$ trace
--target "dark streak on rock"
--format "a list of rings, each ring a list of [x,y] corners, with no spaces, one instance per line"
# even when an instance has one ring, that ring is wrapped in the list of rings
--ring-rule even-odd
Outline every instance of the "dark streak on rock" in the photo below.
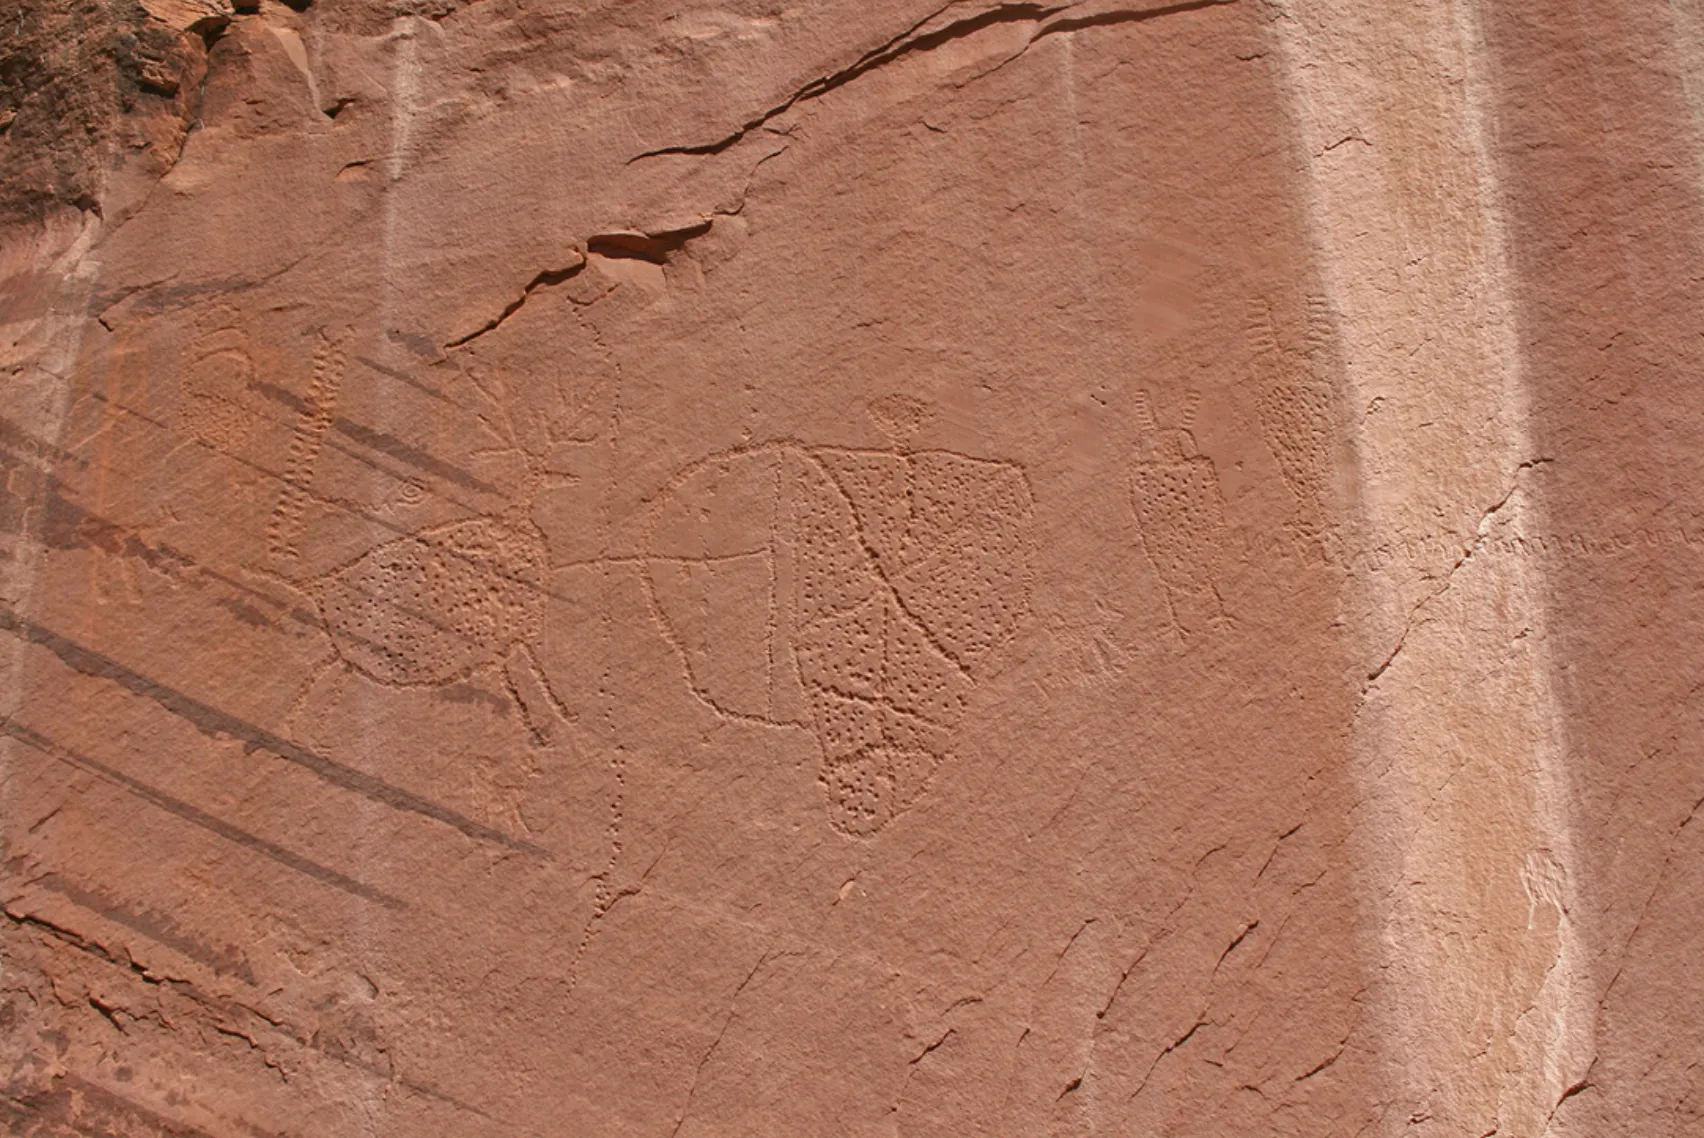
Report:
[[[27,619],[9,609],[0,609],[0,629],[49,650],[75,671],[112,682],[129,691],[150,700],[209,735],[234,738],[252,750],[262,750],[311,773],[329,785],[352,792],[399,811],[418,815],[445,825],[474,840],[541,857],[549,856],[543,848],[489,827],[437,803],[363,772],[346,766],[158,682]]]
[[[94,774],[144,801],[233,843],[256,852],[292,870],[357,897],[399,910],[408,906],[401,900],[246,831],[93,758],[62,745],[13,720],[0,720],[0,732],[49,757]]]
[[[95,888],[69,882],[56,873],[51,873],[34,882],[37,886],[58,894],[74,904],[104,919],[122,926],[207,967],[219,976],[235,976],[251,986],[257,984],[252,970],[240,951],[234,947],[214,949],[188,937],[167,915],[147,910],[137,910]]]
[[[478,493],[501,495],[499,488],[391,434],[339,417],[330,422],[331,429],[360,445],[461,487]],[[272,383],[256,382],[250,386],[265,396],[299,414],[305,414],[308,409],[307,401],[287,390]]]

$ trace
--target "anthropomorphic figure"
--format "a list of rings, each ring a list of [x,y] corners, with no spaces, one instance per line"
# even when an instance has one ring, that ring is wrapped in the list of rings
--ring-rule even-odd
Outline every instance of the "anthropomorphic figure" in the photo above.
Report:
[[[1227,531],[1218,477],[1212,460],[1198,451],[1192,431],[1199,395],[1191,392],[1176,427],[1160,428],[1145,390],[1137,394],[1136,411],[1140,433],[1138,458],[1131,472],[1132,500],[1147,557],[1164,589],[1174,630],[1182,637],[1230,624],[1217,583]]]
[[[1323,297],[1309,297],[1306,303],[1305,328],[1300,343],[1288,342],[1280,336],[1269,305],[1263,299],[1251,302],[1249,332],[1260,389],[1257,407],[1263,437],[1285,483],[1298,502],[1304,526],[1318,526],[1326,515],[1328,491],[1333,474],[1333,450],[1335,433],[1334,392],[1328,378],[1329,357],[1334,334],[1331,313]]]

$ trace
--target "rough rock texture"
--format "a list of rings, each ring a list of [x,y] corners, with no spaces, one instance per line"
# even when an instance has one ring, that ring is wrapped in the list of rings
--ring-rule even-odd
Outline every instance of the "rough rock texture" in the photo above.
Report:
[[[1704,438],[1697,280],[1704,253],[1704,2],[1583,1],[775,2],[40,0],[0,14],[0,901],[0,1121],[27,1136],[1306,1136],[1684,1138],[1704,1129]]]

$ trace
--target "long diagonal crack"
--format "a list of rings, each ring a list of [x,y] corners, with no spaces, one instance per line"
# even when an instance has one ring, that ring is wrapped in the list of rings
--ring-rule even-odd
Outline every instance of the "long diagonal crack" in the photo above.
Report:
[[[1519,488],[1521,474],[1530,469],[1553,462],[1548,458],[1537,458],[1522,463],[1515,468],[1509,487],[1501,499],[1486,509],[1476,529],[1475,537],[1445,574],[1441,585],[1420,599],[1410,611],[1395,645],[1382,662],[1367,675],[1363,694],[1383,676],[1401,652],[1423,609],[1448,592],[1458,571],[1468,564],[1485,545],[1492,520],[1509,502]]]
[[[462,346],[496,329],[523,307],[534,291],[542,287],[551,287],[562,284],[585,269],[586,261],[582,257],[578,262],[560,269],[539,271],[524,288],[521,294],[512,301],[495,317],[479,328],[444,344],[446,350]]]
[[[761,954],[760,958],[730,997],[726,1015],[718,1032],[699,1060],[675,1124],[670,1133],[670,1138],[677,1136],[687,1120],[702,1074],[720,1046],[737,1014],[737,1005],[741,995],[771,958],[780,955],[790,955],[770,949]]]
[[[1108,11],[1075,17],[1066,15],[1080,4],[1003,3],[927,31],[928,25],[956,5],[949,3],[841,69],[809,81],[773,105],[748,118],[728,134],[706,143],[673,145],[645,151],[628,160],[628,164],[663,155],[712,155],[721,153],[797,105],[817,99],[881,67],[913,53],[929,51],[996,26],[1028,23],[1036,27],[1019,54],[1045,36],[1095,27],[1136,22],[1238,2],[1234,0],[1187,0],[1155,8]]]
[[[1165,16],[1232,4],[1239,0],[1183,0],[1177,3],[1146,9],[1118,9],[1077,16],[1068,15],[1081,4],[1002,3],[928,31],[922,30],[954,6],[953,2],[935,10],[899,34],[869,51],[847,66],[804,84],[779,102],[749,118],[731,132],[709,143],[667,146],[645,151],[627,160],[628,166],[645,158],[675,154],[690,155],[718,155],[795,106],[820,97],[906,55],[931,50],[999,25],[1028,23],[1035,27],[1023,45],[984,75],[1010,63],[1044,37],[1092,28],[1147,21]],[[632,257],[662,264],[669,254],[711,229],[710,219],[685,229],[655,234],[605,234],[588,239],[586,249],[589,255]],[[461,347],[498,328],[524,306],[536,289],[559,285],[583,271],[589,261],[583,256],[575,264],[538,272],[500,313],[480,327],[445,343],[445,350]]]

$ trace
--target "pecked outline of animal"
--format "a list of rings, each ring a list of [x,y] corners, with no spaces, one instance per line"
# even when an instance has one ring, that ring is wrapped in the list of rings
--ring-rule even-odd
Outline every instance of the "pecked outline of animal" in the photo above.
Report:
[[[871,411],[895,420],[891,448],[859,450],[777,439],[706,456],[682,468],[651,500],[641,575],[655,622],[680,659],[689,689],[720,716],[765,726],[804,728],[813,734],[822,760],[820,782],[832,827],[850,836],[870,837],[911,807],[947,757],[969,693],[1027,614],[1030,489],[1018,464],[943,451],[911,450],[904,441],[926,417],[917,406],[893,416],[886,404]],[[993,631],[977,633],[1001,570],[967,560],[953,539],[978,536],[1005,544],[1020,601],[995,614]],[[672,537],[658,538],[666,513],[688,489],[706,503],[735,503],[748,532],[709,538],[688,555],[696,525],[709,526],[715,506],[679,510]],[[714,624],[729,606],[709,600],[718,587],[728,595],[764,596],[769,604],[762,637],[717,634]],[[744,650],[748,665],[743,674],[723,675],[729,652]],[[956,477],[974,489],[956,506],[943,491]],[[997,509],[1009,517],[1004,528],[984,512]]]
[[[553,720],[568,718],[548,681],[534,649],[543,631],[549,561],[548,540],[529,515],[539,492],[559,476],[548,469],[545,451],[577,424],[571,419],[563,430],[547,416],[535,424],[517,424],[500,382],[465,371],[478,405],[467,409],[498,445],[473,452],[477,455],[512,454],[522,465],[519,487],[500,512],[452,520],[388,538],[347,561],[294,585],[310,595],[334,653],[305,684],[292,710],[292,716],[330,669],[343,668],[395,688],[438,688],[464,682],[477,672],[501,666],[506,692],[538,745],[549,740]],[[526,427],[543,427],[544,447],[527,445]]]

